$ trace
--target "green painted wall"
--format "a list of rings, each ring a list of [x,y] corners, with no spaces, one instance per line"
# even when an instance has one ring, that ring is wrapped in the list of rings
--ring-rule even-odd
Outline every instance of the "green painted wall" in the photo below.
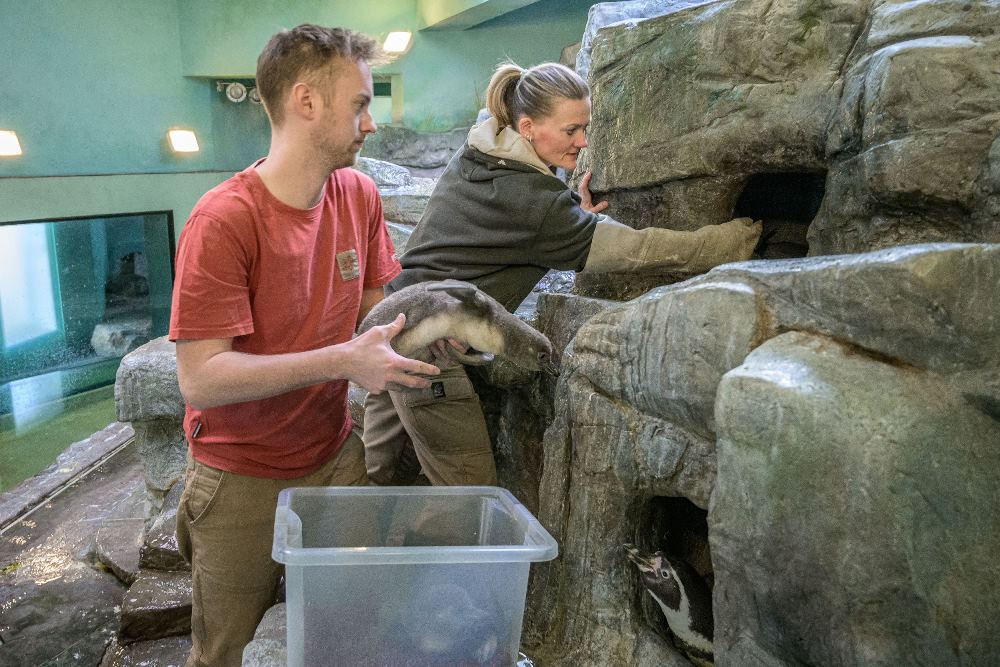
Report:
[[[328,0],[288,0],[284,2],[257,3],[251,13],[242,0],[179,0],[181,22],[185,27],[182,36],[184,74],[191,76],[253,76],[259,51],[274,32],[305,22],[349,26],[380,38],[392,30],[413,30],[414,42],[408,53],[378,72],[402,74],[404,94],[404,125],[421,131],[439,131],[472,123],[480,107],[482,94],[493,68],[502,58],[511,57],[524,66],[558,58],[562,48],[580,40],[591,3],[578,0],[543,0],[466,30],[417,30],[419,26],[415,0],[382,0],[376,3],[332,2]]]
[[[200,196],[232,175],[233,171],[166,174],[151,174],[34,178],[0,178],[0,222],[28,220],[46,220],[58,218],[155,211],[172,211],[174,216],[175,238]]]
[[[237,141],[224,127],[242,127],[252,138],[252,155],[266,149],[266,120],[261,108],[249,109],[226,103],[208,82],[182,76],[180,36],[176,1],[151,0],[31,0],[0,0],[4,37],[0,42],[1,83],[0,128],[16,130],[25,155],[0,160],[0,177],[15,176],[183,172],[243,168],[251,158],[245,141]],[[203,149],[196,155],[177,156],[166,149],[165,132],[171,127],[184,127],[196,130]]]
[[[252,75],[259,50],[274,31],[308,21],[352,26],[379,37],[394,29],[417,29],[416,0],[382,0],[368,4],[345,0],[87,0],[0,0],[0,24],[6,29],[0,44],[0,128],[17,131],[25,155],[0,159],[0,221],[162,210],[172,210],[178,232],[200,194],[268,151],[269,131],[262,108],[249,102],[230,104],[214,86],[216,78]],[[495,63],[509,55],[524,65],[557,58],[562,47],[580,39],[590,3],[577,0],[542,0],[466,31],[431,30],[417,32],[410,52],[381,71],[402,74],[405,125],[423,131],[442,130],[472,122],[481,103],[481,95]],[[165,132],[172,126],[196,130],[202,149],[198,154],[177,156],[166,147]]]

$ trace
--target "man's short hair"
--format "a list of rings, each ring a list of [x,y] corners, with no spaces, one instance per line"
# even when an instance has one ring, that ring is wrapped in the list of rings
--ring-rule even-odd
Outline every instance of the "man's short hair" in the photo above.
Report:
[[[295,83],[304,79],[314,84],[332,81],[336,74],[337,58],[357,62],[362,60],[372,65],[382,64],[385,57],[378,42],[364,34],[341,27],[324,27],[312,24],[303,24],[294,28],[277,33],[269,41],[258,58],[256,73],[256,86],[262,102],[273,124],[278,126],[284,119],[283,100]],[[329,87],[321,86],[325,101]]]

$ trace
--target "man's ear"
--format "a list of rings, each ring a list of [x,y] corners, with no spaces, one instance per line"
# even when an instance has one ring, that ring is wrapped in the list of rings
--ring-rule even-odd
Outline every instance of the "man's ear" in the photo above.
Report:
[[[299,81],[293,85],[287,100],[288,111],[297,115],[307,118],[312,118],[318,110],[318,93],[313,87],[304,82]]]

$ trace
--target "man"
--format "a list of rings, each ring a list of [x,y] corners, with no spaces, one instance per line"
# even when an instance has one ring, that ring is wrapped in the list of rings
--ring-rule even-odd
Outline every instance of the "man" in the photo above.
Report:
[[[373,94],[369,63],[380,56],[376,42],[348,29],[302,25],[274,36],[258,58],[257,85],[273,131],[268,156],[207,193],[196,206],[180,237],[170,332],[177,345],[178,378],[186,402],[185,429],[192,457],[176,521],[179,548],[192,565],[193,597],[191,667],[222,667],[241,664],[242,651],[276,594],[280,567],[269,558],[278,491],[290,486],[367,484],[362,443],[352,432],[346,397],[348,379],[376,394],[391,386],[427,388],[429,381],[414,374],[438,374],[437,367],[396,355],[388,343],[402,328],[404,318],[351,339],[358,322],[383,295],[382,286],[401,272],[384,224],[378,192],[371,180],[350,168],[367,135],[377,130],[368,109]]]

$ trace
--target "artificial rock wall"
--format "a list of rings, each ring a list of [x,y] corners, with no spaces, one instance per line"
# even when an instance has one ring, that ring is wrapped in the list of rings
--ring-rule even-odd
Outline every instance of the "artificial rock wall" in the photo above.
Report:
[[[529,596],[526,637],[543,665],[685,664],[620,546],[632,541],[651,551],[678,536],[652,518],[663,499],[682,497],[705,513],[714,590],[716,665],[990,664],[1000,652],[988,610],[1000,604],[1000,574],[986,556],[1000,544],[997,460],[1000,442],[1000,302],[1000,68],[1000,4],[993,2],[645,1],[595,4],[577,63],[592,85],[594,110],[585,167],[594,171],[591,187],[611,201],[610,215],[632,226],[688,229],[745,214],[765,220],[765,231],[788,222],[784,210],[811,210],[798,224],[806,244],[801,258],[731,264],[682,283],[677,275],[579,277],[562,309],[572,313],[574,298],[635,299],[606,308],[581,326],[566,351],[544,437],[537,512],[561,544],[559,560],[536,567]],[[777,201],[752,211],[746,202],[768,200],[768,192],[747,193],[763,182]],[[798,194],[782,180],[821,184]],[[816,202],[814,208],[785,206],[796,197]]]

